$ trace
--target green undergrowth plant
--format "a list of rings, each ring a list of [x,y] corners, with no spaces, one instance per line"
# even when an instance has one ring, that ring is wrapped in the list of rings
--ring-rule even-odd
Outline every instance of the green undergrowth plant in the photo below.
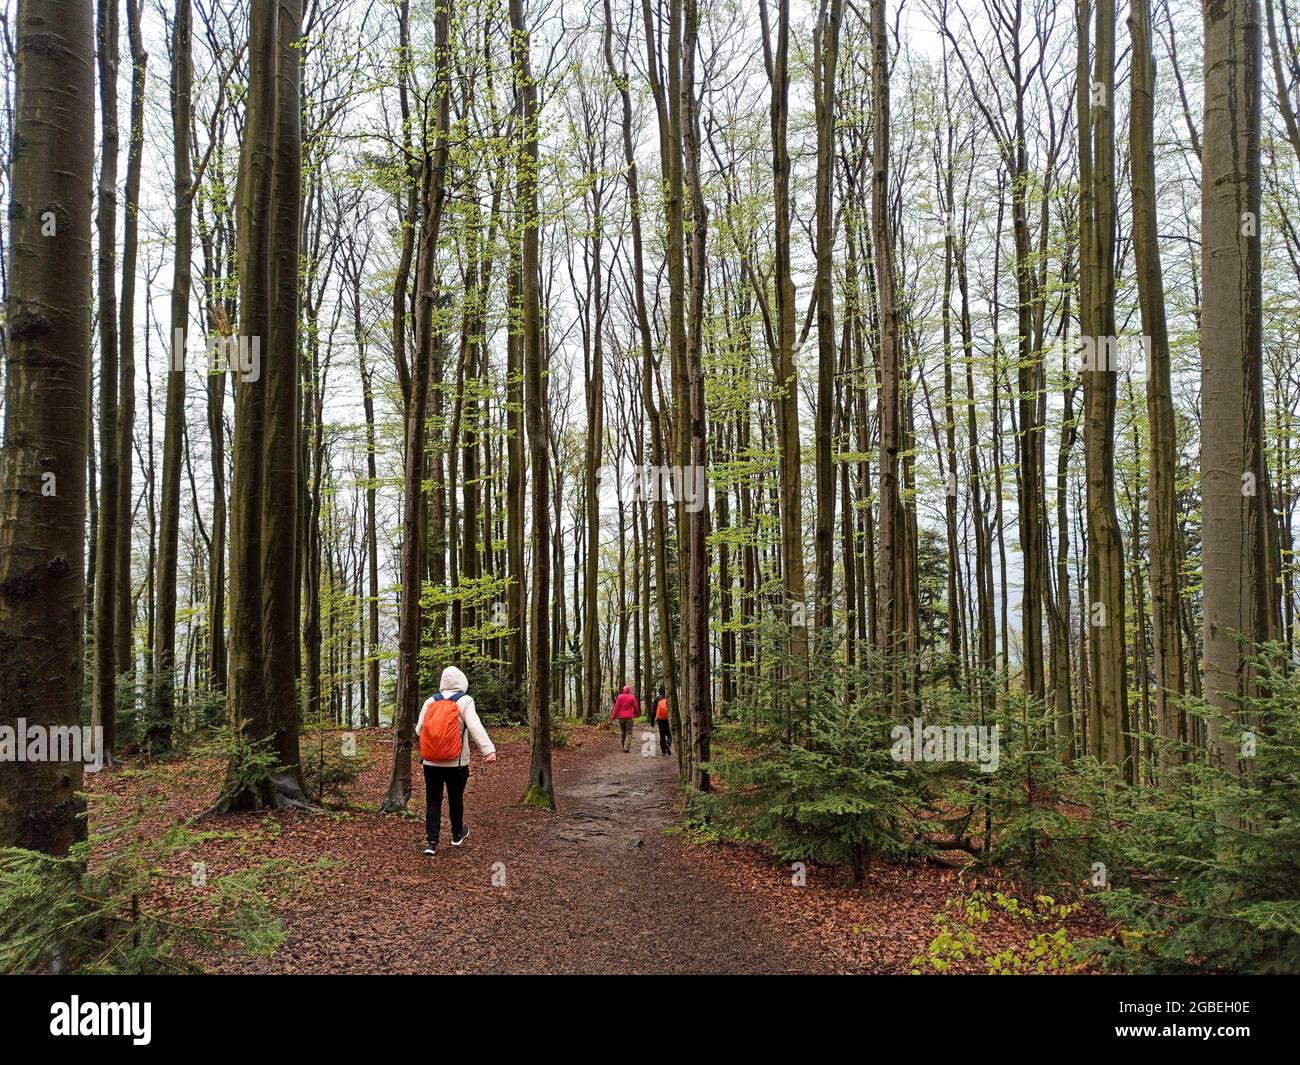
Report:
[[[947,900],[944,912],[933,917],[937,931],[925,953],[912,957],[912,975],[924,972],[945,973],[967,962],[979,963],[988,975],[1060,974],[1069,971],[1083,955],[1070,938],[1065,922],[1078,910],[1078,904],[1061,903],[1048,895],[1036,895],[1029,904],[1010,894],[977,890],[962,897]],[[992,914],[999,913],[1025,934],[1024,943],[994,950],[983,944]]]
[[[274,903],[302,879],[304,868],[283,859],[254,859],[231,871],[217,874],[202,861],[191,859],[200,843],[231,834],[198,832],[188,825],[174,825],[163,830],[146,829],[142,822],[147,806],[135,816],[72,847],[66,856],[56,857],[20,848],[0,848],[0,973],[152,974],[202,972],[202,955],[235,946],[255,955],[271,955],[286,939],[274,912]]]
[[[239,728],[226,727],[213,730],[206,740],[195,746],[194,753],[197,757],[213,759],[227,768],[216,806],[220,806],[233,795],[245,792],[258,792],[268,787],[283,768],[274,749],[274,738],[250,739],[244,731],[243,722]]]
[[[1215,765],[1206,757],[1168,768],[1159,788],[1137,788],[1131,821],[1118,835],[1119,867],[1141,871],[1095,893],[1108,915],[1120,922],[1120,932],[1098,946],[1108,969],[1136,973],[1223,972],[1259,974],[1300,972],[1300,673],[1277,670],[1282,650],[1273,646],[1256,657],[1255,666],[1263,680],[1259,694],[1243,702],[1239,715],[1218,723],[1228,748],[1241,753],[1230,765]],[[1183,704],[1190,717],[1212,723],[1216,712],[1204,702],[1188,699]]]
[[[891,759],[886,717],[863,671],[826,661],[805,670],[778,669],[779,680],[755,679],[745,693],[741,709],[718,727],[718,752],[707,768],[725,785],[718,796],[700,796],[693,812],[697,837],[706,824],[722,837],[763,840],[781,861],[814,861],[848,866],[855,884],[862,883],[867,863],[875,856],[898,857],[905,853],[910,832],[906,810],[908,767]],[[768,633],[768,654],[779,657],[785,644],[779,627]]]

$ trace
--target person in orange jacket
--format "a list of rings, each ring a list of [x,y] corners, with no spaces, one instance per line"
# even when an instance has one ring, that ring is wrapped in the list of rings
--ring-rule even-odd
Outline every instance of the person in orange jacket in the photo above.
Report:
[[[616,697],[611,714],[611,721],[618,720],[620,727],[622,748],[626,752],[631,752],[632,724],[639,711],[639,706],[635,697],[631,692],[629,685],[625,685],[621,693]]]
[[[672,741],[670,725],[668,704],[662,686],[659,690],[655,714],[655,718],[659,733],[661,754],[665,756],[671,755],[671,747]]]
[[[470,753],[469,740],[473,740],[488,765],[496,761],[496,750],[476,712],[475,700],[468,692],[469,684],[465,675],[458,667],[450,666],[442,672],[439,689],[422,707],[414,729],[420,751],[426,792],[426,856],[436,856],[440,831],[444,787],[449,803],[453,847],[460,847],[470,833],[464,822],[464,797],[469,775]],[[437,735],[436,726],[440,723],[435,706],[443,703],[443,735]]]

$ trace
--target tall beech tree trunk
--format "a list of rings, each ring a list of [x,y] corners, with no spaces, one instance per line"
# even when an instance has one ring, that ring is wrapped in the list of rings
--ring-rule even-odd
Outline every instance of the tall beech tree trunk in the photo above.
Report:
[[[366,599],[367,648],[366,663],[366,722],[370,728],[379,728],[379,610],[378,537],[376,509],[378,480],[376,454],[376,433],[373,377],[366,360],[367,344],[362,319],[361,270],[363,264],[357,263],[353,280],[354,333],[358,349],[363,390],[366,442],[367,476],[365,511],[366,517],[365,545],[367,564],[368,592]]]
[[[111,760],[115,747],[117,652],[116,626],[119,620],[116,598],[119,593],[117,570],[121,557],[118,546],[123,533],[118,451],[119,379],[116,292],[116,218],[119,141],[117,80],[119,60],[118,0],[99,0],[97,34],[99,89],[101,117],[101,155],[97,213],[98,259],[97,263],[100,369],[99,447],[100,488],[94,588],[94,686],[92,696],[92,724],[101,728],[105,760]]]
[[[507,432],[506,491],[506,548],[508,581],[506,607],[508,634],[506,644],[514,690],[518,697],[523,697],[527,659],[524,604],[525,565],[524,560],[524,523],[525,457],[523,339],[522,330],[512,322],[507,344],[506,419]],[[512,308],[521,307],[522,293],[520,257],[517,249],[512,249],[508,277],[508,300]],[[515,218],[519,219],[522,208],[515,204]]]
[[[233,471],[230,514],[230,622],[228,706],[231,723],[260,738],[264,731],[252,715],[259,714],[263,704],[259,592],[261,547],[258,503],[262,492],[260,452],[264,402],[264,386],[236,373],[234,428],[232,443]],[[242,335],[259,341],[268,334],[271,305],[268,225],[271,208],[275,121],[274,96],[277,33],[274,0],[257,0],[250,10],[249,75],[243,142],[241,147],[236,206],[239,271],[239,327]],[[271,800],[265,788],[239,800],[254,808]]]
[[[687,358],[685,231],[682,92],[683,0],[671,0],[667,5],[667,43],[663,46],[650,0],[643,0],[642,8],[647,50],[647,71],[657,112],[664,202],[664,240],[668,286],[667,330],[671,406],[665,417],[665,454],[672,467],[658,466],[651,473],[659,485],[667,472],[684,477],[690,458],[686,362]],[[674,501],[677,552],[675,580],[661,588],[660,596],[672,596],[681,607],[680,625],[661,630],[662,641],[675,640],[675,663],[681,672],[672,678],[678,691],[670,701],[671,726],[678,739],[677,756],[680,778],[688,780],[691,745],[687,675],[691,616],[682,596],[690,567],[686,510],[680,497]],[[660,491],[653,502],[660,510],[668,506]],[[661,49],[665,54],[661,73],[658,59]]]
[[[832,451],[834,424],[836,353],[834,316],[833,209],[836,99],[836,74],[843,0],[822,0],[814,35],[815,114],[817,131],[816,218],[818,366],[816,436],[816,623],[819,639],[826,639],[832,629],[833,611],[835,478]]]
[[[263,338],[259,375],[236,373],[236,401],[230,524],[230,687],[227,700],[231,719],[250,742],[269,741],[282,769],[270,779],[252,783],[228,779],[219,809],[242,810],[304,805],[306,797],[299,766],[295,588],[297,577],[299,366],[297,333],[301,147],[299,124],[301,6],[297,0],[254,0],[250,14],[248,97],[237,196],[240,330],[241,343]]]
[[[644,246],[641,219],[642,206],[633,138],[633,110],[626,66],[616,66],[613,55],[611,14],[609,0],[603,0],[605,20],[604,42],[607,67],[619,91],[622,105],[621,127],[632,239],[633,293],[638,334],[641,350],[641,401],[645,411],[652,467],[661,469],[664,461],[661,417],[655,394],[654,340],[651,328],[645,288]],[[649,509],[653,531],[653,546],[647,540],[646,549],[654,554],[653,574],[656,591],[656,614],[659,634],[661,684],[670,703],[670,720],[680,720],[677,690],[676,648],[672,637],[671,605],[668,592],[666,509],[654,501],[641,501],[642,516]],[[646,27],[647,56],[649,75],[657,102],[661,97],[648,4],[643,4]],[[649,597],[650,570],[647,566],[646,593]],[[645,636],[649,653],[649,623],[647,618]]]
[[[5,425],[0,460],[0,668],[0,726],[15,728],[18,720],[75,728],[81,724],[85,602],[85,545],[91,337],[91,210],[94,178],[95,70],[94,22],[90,3],[22,0],[15,26],[16,72],[10,166],[8,263],[5,322]],[[60,855],[87,834],[80,798],[84,770],[80,762],[21,762],[0,760],[0,843]],[[58,48],[51,47],[51,31],[57,27]]]
[[[1175,744],[1187,743],[1186,718],[1178,703],[1185,690],[1185,666],[1179,612],[1181,588],[1176,475],[1178,459],[1162,266],[1158,237],[1154,143],[1155,60],[1153,52],[1150,0],[1131,0],[1128,22],[1132,44],[1130,124],[1130,162],[1132,171],[1133,245],[1144,338],[1148,348],[1146,393],[1149,429],[1148,514],[1149,571],[1157,735]],[[1159,750],[1159,767],[1184,760],[1185,752],[1164,747]]]
[[[191,282],[192,226],[191,120],[192,114],[192,0],[179,0],[175,15],[172,38],[171,106],[173,139],[173,220],[174,236],[170,326],[168,336],[172,348],[167,377],[160,514],[160,533],[157,563],[153,717],[148,732],[148,743],[156,751],[170,748],[175,714],[175,640],[183,434],[184,430],[186,339]]]
[[[792,209],[790,188],[791,162],[788,146],[790,0],[778,0],[778,23],[775,50],[770,43],[766,0],[759,0],[765,51],[771,84],[771,116],[774,207],[776,343],[773,359],[774,382],[778,391],[777,410],[778,449],[780,456],[780,483],[783,587],[789,635],[788,652],[798,680],[806,671],[807,641],[803,544],[799,422],[799,400],[795,358],[796,311],[791,254]]]
[[[880,514],[878,598],[880,648],[886,657],[884,679],[895,713],[902,712],[902,677],[898,658],[905,644],[902,597],[906,559],[906,527],[900,495],[900,454],[903,432],[900,404],[901,359],[893,244],[889,218],[889,75],[884,0],[872,0],[870,11],[873,124],[871,224],[880,344],[880,460],[879,483]]]
[[[682,123],[685,168],[690,192],[691,216],[691,296],[686,364],[689,422],[689,474],[683,469],[682,484],[693,483],[703,490],[706,486],[707,436],[708,425],[703,360],[707,258],[707,213],[701,177],[699,117],[694,75],[698,33],[698,0],[685,0],[683,28]],[[709,581],[707,490],[687,507],[687,582],[683,617],[689,612],[686,697],[689,721],[689,784],[697,791],[710,791],[710,778],[703,765],[709,761],[711,745],[712,691],[709,627],[711,599]]]
[[[119,527],[115,601],[116,670],[119,675],[133,672],[133,608],[131,557],[134,497],[133,492],[133,468],[135,420],[135,304],[139,222],[138,217],[142,168],[147,54],[144,47],[141,23],[143,0],[126,0],[127,33],[132,59],[130,122],[124,204],[124,223],[119,322],[119,386],[117,434],[118,515]],[[214,567],[218,551],[214,544]]]
[[[602,185],[594,179],[587,194],[590,198],[593,214],[590,241],[590,300],[593,306],[587,312],[592,321],[587,345],[590,352],[586,390],[587,414],[585,488],[586,554],[583,575],[584,599],[582,619],[582,652],[583,678],[582,716],[585,721],[592,722],[601,704],[601,671],[599,655],[597,622],[601,524],[599,486],[604,430],[604,387],[602,262]],[[614,476],[617,489],[621,472],[616,468]]]
[[[271,278],[273,297],[268,350],[263,372],[266,392],[266,427],[263,443],[264,492],[261,502],[262,548],[262,626],[264,689],[277,754],[284,769],[276,784],[277,794],[300,800],[304,792],[299,765],[298,630],[300,561],[299,482],[301,407],[299,331],[300,277],[299,246],[302,214],[301,47],[303,0],[278,0],[278,25],[276,91],[276,154],[274,167]]]
[[[1257,669],[1248,658],[1276,634],[1270,584],[1267,479],[1263,441],[1262,330],[1260,214],[1261,48],[1259,5],[1256,0],[1204,5],[1204,123],[1202,163],[1201,470],[1205,695],[1216,714],[1207,723],[1212,762],[1238,774],[1247,772],[1236,730],[1252,726],[1244,701],[1258,692]],[[1219,816],[1229,828],[1238,822],[1229,810]]]
[[[1115,500],[1115,424],[1118,368],[1116,360],[1115,287],[1114,88],[1115,0],[1096,0],[1094,54],[1092,76],[1083,78],[1080,89],[1080,165],[1081,179],[1080,238],[1085,458],[1087,493],[1089,616],[1089,645],[1092,669],[1089,709],[1091,753],[1100,761],[1121,767],[1126,778],[1133,781],[1135,765],[1130,753],[1125,628],[1125,580],[1123,548]],[[1080,74],[1087,74],[1088,20],[1094,8],[1085,0],[1080,6]]]
[[[512,54],[515,70],[520,148],[517,154],[516,206],[521,215],[520,289],[523,333],[524,403],[531,468],[532,562],[530,608],[529,685],[530,775],[524,803],[554,810],[555,799],[551,760],[550,700],[551,696],[549,612],[551,549],[549,419],[546,375],[547,361],[542,335],[539,284],[538,152],[539,122],[537,91],[531,68],[530,41],[523,0],[509,0]],[[522,508],[522,498],[511,498],[512,507]]]
[[[435,259],[444,206],[444,192],[448,157],[450,49],[449,42],[450,0],[435,11],[435,125],[424,131],[420,191],[420,228],[416,269],[417,300],[414,359],[410,368],[410,389],[406,410],[405,463],[405,496],[400,567],[398,697],[393,719],[394,753],[389,789],[380,807],[385,813],[405,810],[410,801],[413,734],[420,694],[419,651],[422,627],[421,596],[425,558],[424,538],[426,425],[435,346],[433,309],[437,294]]]

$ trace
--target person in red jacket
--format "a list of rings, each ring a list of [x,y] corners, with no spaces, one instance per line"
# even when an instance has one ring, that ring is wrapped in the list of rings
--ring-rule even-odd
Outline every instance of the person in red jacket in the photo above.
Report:
[[[629,685],[625,685],[621,693],[616,697],[611,714],[611,721],[617,720],[620,726],[622,747],[625,752],[630,752],[631,748],[632,728],[633,721],[639,712],[639,706],[635,697],[631,692]]]

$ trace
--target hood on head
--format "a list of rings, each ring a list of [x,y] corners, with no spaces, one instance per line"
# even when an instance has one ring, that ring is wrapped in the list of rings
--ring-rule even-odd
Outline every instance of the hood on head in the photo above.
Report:
[[[625,685],[622,690],[624,694],[630,694],[631,690],[629,685]]]
[[[448,666],[442,673],[440,681],[440,691],[468,692],[468,682],[464,673],[458,667]]]

